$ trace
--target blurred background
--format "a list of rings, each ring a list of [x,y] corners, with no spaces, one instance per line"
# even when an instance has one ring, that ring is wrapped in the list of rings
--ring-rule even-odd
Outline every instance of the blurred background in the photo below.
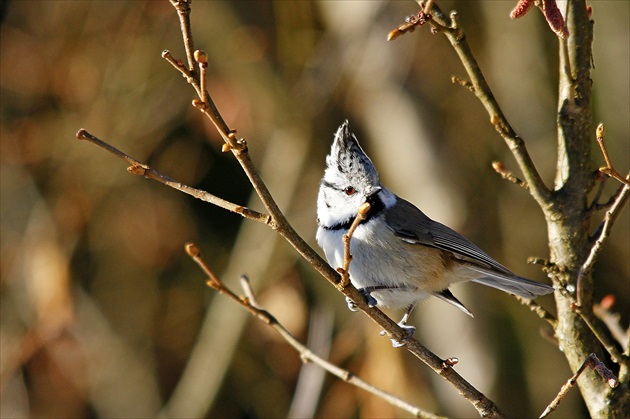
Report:
[[[195,92],[159,54],[165,49],[184,59],[178,19],[169,1],[48,1],[44,2],[2,1],[0,64],[1,121],[0,408],[1,417],[388,417],[409,415],[309,365],[303,367],[297,354],[272,331],[232,302],[204,286],[204,275],[184,253],[184,242],[196,241],[214,272],[239,294],[238,276],[248,274],[262,306],[271,311],[293,334],[335,363],[429,411],[456,417],[475,417],[477,412],[446,383],[404,350],[395,350],[363,314],[349,312],[342,296],[269,229],[151,181],[127,174],[124,163],[90,143],[77,141],[75,134],[81,127],[167,175],[241,205],[262,209],[233,155],[221,153],[221,139],[207,120],[190,105]],[[229,125],[248,141],[252,157],[275,198],[297,231],[315,248],[317,188],[334,131],[346,117],[389,188],[419,206],[427,215],[458,230],[517,273],[548,283],[540,268],[526,264],[527,257],[548,257],[546,224],[541,212],[526,191],[500,179],[490,166],[496,159],[519,175],[516,164],[476,98],[449,78],[466,74],[446,39],[423,28],[389,43],[386,35],[419,9],[414,1],[238,1],[194,1],[192,23],[196,46],[209,54],[209,91]],[[547,326],[509,295],[473,284],[454,287],[453,292],[475,315],[474,320],[442,302],[427,301],[417,308],[412,321],[418,328],[417,339],[441,357],[459,357],[457,371],[511,416],[539,415],[571,374],[562,354],[550,340]],[[558,42],[537,9],[516,22],[508,19],[514,1],[438,1],[444,12],[456,9],[478,60],[508,119],[524,140],[546,182],[552,185],[555,171]],[[630,2],[593,1],[594,37],[593,170],[603,164],[594,136],[596,122],[606,122],[608,150],[621,173],[628,172],[630,125]],[[596,300],[613,293],[627,328],[630,226],[627,207],[620,217],[596,267]],[[577,390],[571,392],[554,417],[587,416]],[[553,312],[553,298],[548,295],[539,302]],[[619,186],[609,180],[603,198]]]

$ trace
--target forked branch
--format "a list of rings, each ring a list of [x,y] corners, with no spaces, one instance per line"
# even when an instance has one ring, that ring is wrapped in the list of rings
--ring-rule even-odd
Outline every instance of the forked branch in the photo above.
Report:
[[[465,33],[459,25],[457,13],[453,11],[448,18],[433,1],[416,0],[422,10],[414,17],[409,17],[406,23],[390,33],[389,39],[395,39],[403,33],[410,32],[416,27],[426,23],[430,25],[433,33],[443,33],[447,38],[458,55],[469,77],[469,82],[456,78],[453,81],[462,85],[475,94],[486,110],[490,118],[490,122],[504,140],[515,157],[524,176],[524,181],[521,185],[527,184],[529,189],[530,193],[543,209],[550,206],[551,192],[545,184],[528,152],[524,142],[516,133],[505,116],[488,85],[467,41]]]
[[[205,191],[197,189],[177,181],[163,174],[114,147],[91,134],[84,129],[80,129],[76,135],[79,140],[86,140],[111,153],[129,164],[128,172],[133,174],[142,176],[148,179],[155,180],[165,185],[190,195],[196,198],[232,212],[236,213],[246,218],[266,224],[269,224],[271,220],[269,215],[264,214],[240,205],[225,200]]]
[[[609,176],[614,178],[623,184],[630,187],[630,173],[624,177],[615,169],[604,142],[605,128],[604,124],[600,123],[597,128],[596,133],[596,138],[606,164],[606,166],[599,168],[599,171]]]
[[[294,230],[277,205],[251,160],[244,140],[236,140],[235,130],[229,129],[212,101],[211,95],[206,91],[196,100],[192,104],[211,120],[245,172],[272,219],[269,224],[282,236],[319,272],[330,282],[338,288],[341,280],[340,275],[327,264]],[[448,381],[456,388],[465,399],[472,403],[481,416],[492,417],[502,417],[503,415],[495,404],[454,371],[452,367],[411,338],[406,346],[408,350]],[[407,337],[407,333],[392,320],[376,307],[369,307],[363,295],[355,288],[347,285],[341,292],[349,298],[376,323],[386,331],[389,337],[401,341]],[[177,3],[187,0],[170,0],[178,11],[181,28],[190,28],[189,13],[179,13]],[[195,51],[192,39],[184,33],[183,38],[187,51]],[[198,78],[190,76],[189,81],[199,93],[203,90]],[[186,72],[182,71],[180,66],[175,67],[186,76]]]
[[[590,354],[578,370],[562,387],[558,394],[541,415],[540,418],[546,417],[556,409],[567,394],[575,385],[580,375],[588,368],[598,373],[602,379],[606,380],[610,387],[614,388],[618,386],[619,382],[616,376],[599,360],[595,354]]]
[[[314,353],[287,330],[285,326],[281,323],[269,312],[260,307],[256,300],[248,279],[244,276],[241,277],[241,284],[245,297],[241,297],[227,287],[212,271],[203,259],[197,246],[193,243],[188,243],[185,247],[188,254],[208,276],[207,285],[229,298],[247,310],[255,317],[275,330],[289,345],[295,349],[303,363],[311,362],[344,381],[379,397],[396,407],[406,411],[417,417],[426,418],[438,418],[440,417],[413,405],[367,382],[354,374],[335,365],[320,357]]]

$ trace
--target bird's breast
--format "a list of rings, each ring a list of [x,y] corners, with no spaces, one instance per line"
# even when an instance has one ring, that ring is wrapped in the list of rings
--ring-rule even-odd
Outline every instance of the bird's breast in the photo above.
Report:
[[[352,257],[349,271],[352,284],[358,288],[379,286],[392,288],[392,291],[382,291],[373,293],[381,305],[392,307],[404,307],[435,292],[440,291],[448,287],[444,274],[445,266],[440,250],[420,245],[407,243],[395,236],[393,232],[385,223],[383,215],[358,226],[351,240],[350,250]],[[317,234],[317,241],[324,251],[329,262],[334,268],[341,267],[344,259],[343,236],[348,230],[338,231],[326,230],[320,227]]]

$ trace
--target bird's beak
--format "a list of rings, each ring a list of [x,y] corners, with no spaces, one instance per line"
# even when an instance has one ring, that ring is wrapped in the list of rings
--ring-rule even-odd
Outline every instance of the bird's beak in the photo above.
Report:
[[[378,186],[371,186],[366,189],[365,194],[366,197],[369,198],[379,193],[382,189],[382,187]]]

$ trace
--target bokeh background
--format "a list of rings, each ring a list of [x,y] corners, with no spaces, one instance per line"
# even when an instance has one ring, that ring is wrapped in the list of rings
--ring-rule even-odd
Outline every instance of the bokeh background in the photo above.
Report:
[[[343,298],[271,230],[146,179],[127,174],[125,163],[74,135],[82,127],[171,177],[234,202],[262,209],[232,154],[221,154],[221,140],[211,125],[190,105],[194,91],[159,55],[165,48],[184,58],[177,16],[168,1],[46,1],[3,1],[0,51],[1,149],[0,415],[8,417],[383,417],[409,415],[310,366],[303,367],[297,354],[265,325],[204,285],[204,275],[184,253],[184,242],[194,240],[217,275],[239,293],[238,276],[248,274],[261,304],[317,352],[369,381],[428,410],[455,417],[477,416],[475,410],[441,379],[403,350],[395,350],[363,314],[348,312]],[[196,46],[209,54],[209,89],[225,119],[249,143],[251,155],[277,201],[299,233],[314,247],[316,192],[334,130],[346,117],[378,168],[384,183],[438,220],[460,231],[514,271],[540,281],[548,281],[539,268],[526,263],[528,256],[548,256],[544,217],[526,191],[500,179],[490,166],[496,159],[518,174],[516,164],[475,97],[449,78],[466,75],[447,41],[425,28],[388,43],[385,35],[418,9],[414,1],[193,1],[192,23]],[[475,315],[474,320],[442,302],[424,302],[413,315],[419,341],[442,357],[458,356],[457,370],[511,416],[532,416],[540,413],[572,373],[542,322],[509,295],[467,283],[453,291]],[[515,1],[438,1],[444,11],[456,9],[484,73],[511,123],[523,138],[548,185],[553,183],[556,153],[557,41],[537,9],[515,22],[507,17]],[[609,153],[622,173],[628,171],[630,126],[630,2],[592,1],[594,25],[593,122],[606,122]],[[596,299],[612,293],[627,327],[630,249],[628,208],[624,210],[595,269]],[[554,417],[586,416],[578,390],[573,390]],[[594,169],[602,164],[593,136]],[[553,312],[553,297],[539,299]],[[604,198],[617,188],[609,180]]]

